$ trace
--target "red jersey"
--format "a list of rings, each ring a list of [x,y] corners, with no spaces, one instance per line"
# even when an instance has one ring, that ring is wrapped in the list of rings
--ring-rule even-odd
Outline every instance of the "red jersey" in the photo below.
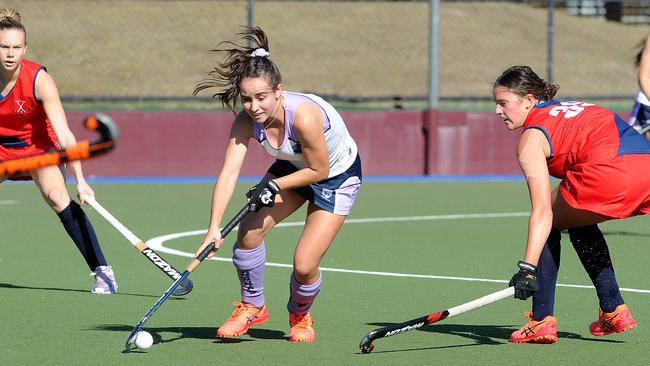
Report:
[[[528,115],[524,124],[524,129],[533,128],[541,130],[549,141],[551,155],[547,160],[549,172],[552,176],[562,179],[559,190],[568,203],[576,208],[592,211],[608,217],[621,218],[650,212],[650,175],[648,168],[650,164],[650,142],[641,135],[613,112],[590,103],[548,101],[537,104]]]
[[[58,141],[51,126],[41,102],[36,99],[35,92],[36,75],[45,68],[41,65],[22,59],[18,78],[14,86],[6,96],[0,98],[0,160],[5,159],[30,155],[54,148],[59,148]]]

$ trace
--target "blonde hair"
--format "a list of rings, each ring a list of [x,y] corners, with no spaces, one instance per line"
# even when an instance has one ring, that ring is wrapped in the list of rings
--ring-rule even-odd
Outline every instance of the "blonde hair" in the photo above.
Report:
[[[26,31],[21,21],[21,16],[19,12],[14,9],[10,8],[2,8],[0,11],[0,30],[11,29],[15,29],[23,31],[26,37]]]

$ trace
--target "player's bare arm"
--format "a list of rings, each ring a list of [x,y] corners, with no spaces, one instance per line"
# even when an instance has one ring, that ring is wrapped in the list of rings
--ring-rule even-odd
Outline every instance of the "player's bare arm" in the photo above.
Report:
[[[231,128],[230,134],[222,168],[218,176],[218,179],[214,189],[212,199],[210,220],[208,230],[201,245],[194,255],[197,255],[212,242],[216,243],[214,248],[218,249],[223,242],[220,232],[220,224],[224,213],[235,189],[236,183],[247,152],[248,144],[252,136],[251,118],[243,110],[237,116]],[[215,252],[212,252],[209,257],[213,256]]]
[[[646,96],[650,96],[650,36],[646,38],[644,48],[644,52],[642,53],[639,65],[639,86],[642,91]]]
[[[326,179],[329,173],[329,158],[323,130],[323,115],[318,107],[310,103],[303,103],[296,111],[294,122],[294,127],[300,141],[303,155],[307,163],[307,167],[289,175],[274,180],[282,189],[286,189],[306,186],[313,183]]]
[[[42,101],[44,109],[47,115],[53,130],[56,135],[58,140],[62,147],[72,146],[76,144],[76,140],[72,132],[69,127],[56,85],[53,79],[45,70],[41,70],[36,77],[35,93],[38,100]],[[77,185],[78,196],[83,204],[83,198],[86,194],[94,198],[95,196],[94,192],[90,187],[85,180],[80,161],[73,161],[67,164],[73,172]]]
[[[550,147],[543,132],[537,129],[527,129],[519,140],[517,151],[518,160],[527,183],[531,202],[531,213],[529,221],[527,242],[524,261],[531,264],[536,265],[552,226],[553,218],[551,198],[550,179],[546,159],[550,154]]]

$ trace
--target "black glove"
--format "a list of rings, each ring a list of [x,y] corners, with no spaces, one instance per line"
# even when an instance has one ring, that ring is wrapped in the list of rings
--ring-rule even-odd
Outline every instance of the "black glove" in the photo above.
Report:
[[[250,200],[250,199],[253,195],[253,194],[258,188],[259,187],[265,187],[266,185],[270,180],[270,178],[264,177],[263,177],[261,181],[249,189],[245,194],[246,197]]]
[[[252,187],[246,194],[249,199],[249,211],[253,212],[257,212],[263,207],[273,207],[275,202],[275,195],[281,191],[280,187],[273,181],[269,179],[263,179],[260,183]]]
[[[538,290],[538,285],[536,276],[537,266],[521,261],[519,261],[517,265],[520,269],[511,279],[508,286],[514,286],[515,290],[514,297],[523,300],[525,300]]]

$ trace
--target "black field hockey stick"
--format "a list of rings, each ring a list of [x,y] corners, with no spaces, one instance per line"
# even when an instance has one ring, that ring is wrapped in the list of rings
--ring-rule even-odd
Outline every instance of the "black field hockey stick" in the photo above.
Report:
[[[463,304],[438,312],[430,314],[411,320],[402,323],[373,330],[363,337],[359,345],[361,353],[370,353],[374,348],[373,342],[377,339],[392,336],[423,327],[464,313],[484,306],[503,299],[514,296],[514,287],[509,287],[504,289]]]
[[[147,245],[120,222],[116,218],[94,199],[90,195],[85,195],[81,198],[88,204],[119,232],[123,236],[141,253],[153,264],[171,279],[176,280],[181,277],[181,273]],[[190,279],[186,279],[171,294],[175,296],[182,296],[188,294],[193,288],[193,284]]]
[[[190,274],[193,270],[197,268],[200,264],[215,248],[214,243],[210,243],[197,257],[193,259],[186,269],[181,275],[154,304],[136,325],[129,335],[125,344],[125,352],[128,352],[131,348],[136,336],[142,329],[145,323],[172,293]],[[224,238],[229,234],[250,211],[249,204],[246,204],[237,214],[221,231],[221,237]]]
[[[86,159],[109,152],[115,147],[119,136],[119,132],[115,123],[106,115],[97,113],[87,116],[84,120],[84,126],[89,130],[98,132],[101,136],[97,140],[90,142],[86,140],[59,150],[48,151],[34,155],[0,161],[0,176],[10,176],[27,172],[44,167],[73,161]]]

